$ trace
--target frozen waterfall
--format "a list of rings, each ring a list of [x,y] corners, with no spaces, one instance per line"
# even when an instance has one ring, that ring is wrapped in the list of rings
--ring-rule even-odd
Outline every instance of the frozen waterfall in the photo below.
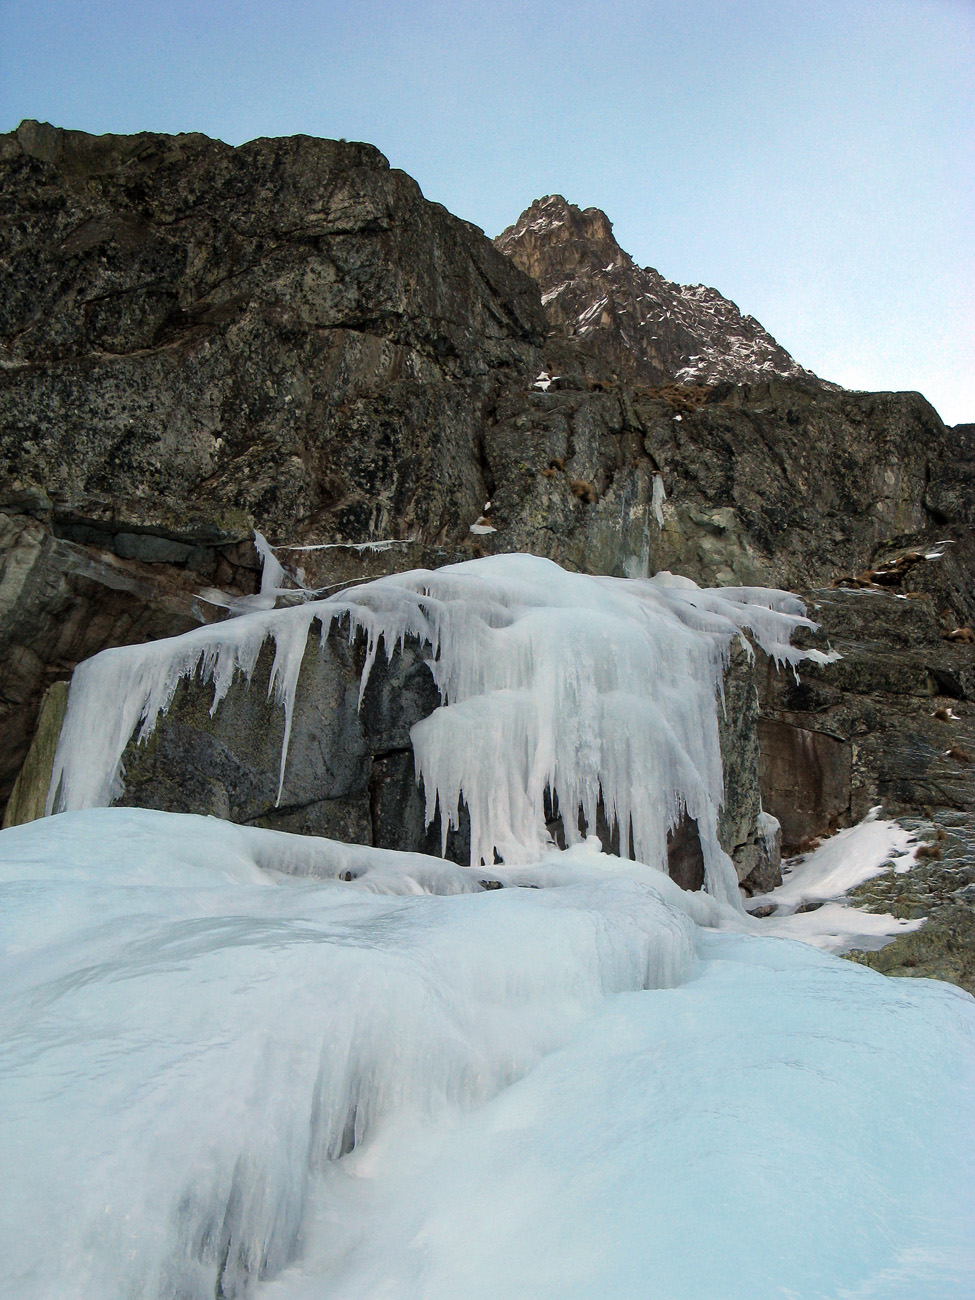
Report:
[[[439,806],[444,842],[463,798],[470,813],[472,862],[536,860],[551,844],[544,820],[548,791],[562,812],[568,843],[579,842],[575,811],[593,828],[600,799],[636,859],[665,867],[667,834],[685,811],[699,823],[709,892],[732,902],[738,899],[736,876],[716,837],[717,814],[723,794],[718,722],[723,673],[732,640],[746,631],[780,664],[794,664],[806,656],[789,644],[796,626],[812,627],[799,600],[783,592],[738,588],[703,590],[688,580],[661,573],[651,580],[614,579],[567,572],[549,561],[525,555],[507,555],[383,578],[323,600],[276,611],[253,613],[169,640],[105,651],[76,669],[52,778],[48,809],[73,810],[110,804],[121,790],[120,759],[131,736],[147,739],[182,679],[195,673],[213,682],[215,710],[238,672],[249,677],[267,638],[276,645],[270,688],[286,715],[281,781],[301,660],[313,623],[324,638],[337,620],[347,619],[350,638],[363,631],[368,643],[362,691],[381,645],[388,657],[409,636],[429,647],[429,662],[443,704],[411,732],[417,775],[423,781],[429,823]]]
[[[324,601],[255,611],[170,641],[104,652],[75,671],[49,806],[69,810],[0,833],[0,1291],[11,1300],[587,1300],[840,1300],[969,1300],[975,1292],[975,1000],[949,985],[885,977],[771,932],[740,909],[734,871],[715,837],[722,782],[718,727],[723,672],[733,640],[746,634],[781,665],[800,660],[789,635],[809,622],[795,597],[757,589],[705,591],[669,575],[630,581],[572,575],[545,561],[515,555],[381,579]],[[276,649],[269,688],[290,721],[306,639],[342,621],[367,639],[363,689],[375,659],[413,637],[426,646],[441,705],[411,732],[429,814],[470,808],[474,862],[490,862],[489,874],[434,858],[238,826],[211,818],[112,807],[129,738],[149,735],[182,679],[199,673],[221,703],[237,673],[249,678],[268,637]],[[663,871],[667,831],[685,810],[699,821],[710,892],[683,892]],[[567,849],[546,840],[546,793],[593,824],[598,800],[629,837],[635,860],[609,856],[566,815]],[[894,840],[879,822],[860,833],[859,879]]]

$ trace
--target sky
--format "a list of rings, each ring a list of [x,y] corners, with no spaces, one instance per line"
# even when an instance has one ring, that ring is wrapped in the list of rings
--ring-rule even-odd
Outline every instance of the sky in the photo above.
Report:
[[[553,192],[608,213],[620,244],[639,262],[678,282],[711,284],[757,319],[805,366],[852,389],[922,391],[949,425],[975,419],[975,0],[482,0],[342,0],[0,0],[0,130],[11,130],[26,116],[92,132],[202,131],[234,145],[256,137],[300,133],[369,141],[418,181],[425,195],[495,236],[537,197]]]

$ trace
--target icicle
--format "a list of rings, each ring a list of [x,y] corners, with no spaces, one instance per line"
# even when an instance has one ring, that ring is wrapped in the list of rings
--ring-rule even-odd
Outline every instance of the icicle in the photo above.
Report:
[[[259,596],[262,602],[261,608],[273,609],[277,594],[285,585],[285,579],[289,576],[277,559],[273,549],[261,533],[255,530],[254,535],[254,544],[262,563],[261,583]]]
[[[776,837],[782,828],[778,819],[768,812],[761,810],[756,821],[756,827],[758,834],[762,837],[767,854],[771,858],[774,852]]]
[[[663,504],[666,499],[663,477],[660,473],[656,473],[653,478],[652,501],[652,509],[658,525],[662,530],[664,526]]]
[[[277,558],[276,551],[259,531],[254,530],[254,545],[261,562],[261,583],[258,593],[245,596],[234,596],[216,588],[206,588],[198,593],[198,597],[208,603],[228,610],[232,616],[274,609],[279,596],[287,596],[293,599],[312,600],[318,593],[311,591],[305,586],[302,569],[292,573],[285,569]],[[283,549],[294,550],[303,549],[307,550],[323,548],[300,548],[288,547]]]

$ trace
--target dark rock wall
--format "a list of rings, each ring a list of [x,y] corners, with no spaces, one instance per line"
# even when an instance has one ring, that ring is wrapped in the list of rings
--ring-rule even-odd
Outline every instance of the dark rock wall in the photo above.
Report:
[[[789,850],[816,836],[849,820],[851,813],[851,744],[824,732],[765,717],[758,722],[757,733],[761,757],[761,781],[763,801],[781,823],[783,847]]]
[[[359,707],[358,698],[367,645],[362,634],[350,642],[346,625],[335,625],[323,641],[318,624],[312,626],[299,676],[283,783],[278,791],[286,719],[282,708],[267,698],[274,648],[269,641],[260,654],[249,684],[239,675],[212,716],[213,687],[194,679],[181,683],[172,704],[145,745],[131,741],[123,757],[125,790],[118,804],[218,816],[235,822],[401,850],[440,854],[440,818],[425,826],[423,793],[417,783],[409,729],[439,705],[439,694],[425,659],[430,649],[409,641],[388,660],[380,649]],[[448,857],[466,863],[469,859],[469,837],[463,828],[448,835]]]
[[[432,537],[477,517],[484,489],[473,477],[479,413],[491,368],[523,367],[546,329],[534,285],[476,231],[423,199],[418,187],[370,146],[309,139],[257,140],[236,150],[201,136],[93,137],[27,122],[0,142],[1,257],[7,270],[0,291],[0,353],[2,357],[0,477],[48,491],[57,517],[72,515],[179,528],[197,516],[211,522],[250,516],[278,534],[298,531],[311,520],[340,539],[359,540],[370,531]]]
[[[485,544],[493,549],[534,551],[581,569],[622,574],[633,565],[678,571],[704,583],[813,585],[865,568],[889,539],[935,528],[968,529],[972,522],[972,498],[959,498],[951,520],[936,519],[925,501],[951,435],[927,402],[917,394],[854,394],[825,392],[797,383],[778,382],[755,386],[659,391],[625,388],[601,395],[577,389],[507,394],[500,403],[484,446],[493,488],[495,534]],[[661,528],[651,507],[653,478],[659,472],[667,496]],[[588,497],[578,495],[580,482],[593,488]]]
[[[810,614],[822,624],[815,643],[842,653],[843,659],[825,666],[804,665],[798,679],[767,666],[761,677],[764,805],[781,818],[786,847],[859,819],[878,802],[891,814],[944,809],[975,811],[975,678],[975,644],[945,640],[933,599],[927,594],[912,596],[878,590],[827,589],[807,592]],[[927,561],[929,582],[952,580],[939,561]]]
[[[0,514],[0,802],[5,803],[30,746],[42,698],[53,682],[67,680],[76,664],[107,646],[135,643],[179,634],[216,616],[219,612],[198,599],[178,574],[155,575],[145,566],[120,562],[115,557],[55,537],[46,523],[26,514]]]

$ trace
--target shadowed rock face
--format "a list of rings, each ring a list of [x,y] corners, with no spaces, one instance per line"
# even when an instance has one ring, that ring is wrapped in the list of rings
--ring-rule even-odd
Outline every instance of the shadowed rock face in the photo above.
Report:
[[[793,850],[806,838],[817,834],[849,817],[851,797],[850,780],[851,757],[849,744],[822,732],[770,719],[761,719],[758,725],[759,742],[762,758],[762,786],[764,803],[780,821],[784,850]]]
[[[271,642],[264,647],[249,683],[238,676],[224,700],[211,717],[212,687],[193,680],[182,682],[171,707],[145,745],[130,743],[124,756],[125,790],[119,804],[217,816],[242,823],[396,849],[440,853],[440,826],[425,827],[422,792],[417,788],[409,731],[439,704],[439,696],[421,647],[409,641],[388,660],[379,654],[359,708],[359,684],[365,656],[365,638],[349,643],[347,626],[335,626],[323,642],[315,629],[309,638],[298,680],[293,723],[279,795],[285,724],[284,711],[267,697],[273,654]],[[470,841],[451,833],[448,846],[452,858],[467,862]]]
[[[5,803],[28,752],[42,699],[52,683],[67,680],[77,663],[108,646],[141,642],[180,634],[221,613],[195,597],[199,574],[190,585],[184,572],[165,565],[161,573],[144,564],[124,562],[98,548],[79,545],[54,536],[48,522],[28,514],[0,513],[0,799]],[[242,581],[253,580],[254,571],[236,570]]]
[[[705,881],[705,867],[698,823],[686,815],[668,836],[667,847],[667,868],[669,876],[682,888],[693,891],[701,889]]]
[[[944,481],[943,462],[953,436],[919,394],[836,394],[796,383],[658,390],[621,385],[606,393],[589,392],[582,378],[571,374],[557,390],[505,393],[483,442],[497,532],[482,543],[488,549],[533,551],[580,569],[622,575],[670,568],[705,584],[818,585],[867,567],[890,539],[946,526],[956,531],[972,523],[972,495],[961,493],[943,511],[932,506],[933,485]],[[658,518],[653,506],[653,485],[658,474],[667,498]]]
[[[198,135],[98,137],[27,123],[0,141],[3,283],[0,289],[1,422],[0,477],[25,487],[43,486],[57,518],[136,523],[179,534],[194,520],[257,519],[274,532],[297,532],[312,519],[339,539],[360,540],[367,532],[435,538],[481,511],[484,487],[471,477],[479,413],[492,367],[524,366],[546,329],[533,284],[474,229],[423,199],[418,187],[371,146],[301,138],[255,141],[236,149]]]
[[[762,707],[763,799],[781,821],[786,845],[862,818],[878,802],[893,814],[932,809],[975,810],[975,766],[963,757],[975,752],[975,645],[945,640],[936,609],[946,593],[905,596],[892,591],[827,589],[805,592],[810,615],[820,622],[820,631],[809,641],[844,656],[830,665],[803,664],[798,679],[767,666],[758,674]],[[924,563],[926,571],[914,580],[949,586],[953,577],[946,557]]]

